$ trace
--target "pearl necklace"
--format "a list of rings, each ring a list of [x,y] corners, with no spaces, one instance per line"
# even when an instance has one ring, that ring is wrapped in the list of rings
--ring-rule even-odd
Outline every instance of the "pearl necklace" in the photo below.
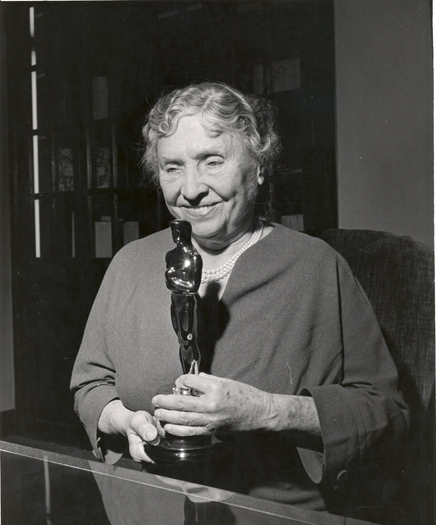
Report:
[[[213,270],[202,270],[201,284],[208,284],[222,279],[228,275],[232,270],[237,260],[246,250],[257,242],[258,242],[262,235],[264,226],[263,222],[259,219],[256,229],[252,234],[248,240],[240,250],[230,259],[224,265],[217,269]]]

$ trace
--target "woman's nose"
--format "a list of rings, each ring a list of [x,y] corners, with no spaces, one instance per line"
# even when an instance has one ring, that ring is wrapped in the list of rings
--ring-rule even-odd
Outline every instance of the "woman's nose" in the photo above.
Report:
[[[204,182],[201,174],[197,167],[186,167],[184,175],[181,190],[181,192],[185,199],[191,201],[195,201],[199,199],[206,194],[208,190],[207,186]]]

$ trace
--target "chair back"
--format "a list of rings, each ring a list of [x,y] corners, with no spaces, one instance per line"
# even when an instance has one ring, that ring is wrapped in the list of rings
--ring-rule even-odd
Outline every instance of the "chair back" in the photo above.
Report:
[[[344,257],[364,289],[373,307],[388,346],[399,372],[399,387],[412,412],[406,464],[403,478],[400,482],[397,497],[404,512],[404,523],[428,524],[433,523],[434,497],[434,409],[435,387],[435,329],[434,254],[428,246],[409,237],[385,232],[364,230],[336,230],[323,231],[319,236]]]

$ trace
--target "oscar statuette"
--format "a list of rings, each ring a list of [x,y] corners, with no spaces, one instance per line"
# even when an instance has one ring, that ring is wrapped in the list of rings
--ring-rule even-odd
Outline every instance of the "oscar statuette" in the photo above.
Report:
[[[178,338],[179,348],[179,356],[183,374],[198,374],[201,370],[201,355],[197,342],[197,300],[196,296],[201,282],[202,266],[202,260],[200,255],[192,244],[191,239],[191,223],[181,220],[175,220],[171,222],[172,237],[177,246],[166,254],[166,269],[165,276],[167,288],[171,291],[171,319],[174,330]],[[181,437],[172,435],[167,432],[158,445],[145,445],[145,451],[152,460],[158,464],[198,460],[226,453],[223,442],[213,435]],[[157,394],[198,396],[202,394],[186,388],[179,388],[174,385],[164,385],[158,389]],[[164,427],[166,422],[161,422]]]

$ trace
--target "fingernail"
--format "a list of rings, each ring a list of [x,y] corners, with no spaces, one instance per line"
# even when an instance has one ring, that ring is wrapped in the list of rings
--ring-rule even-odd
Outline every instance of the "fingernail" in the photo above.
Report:
[[[161,416],[161,412],[160,410],[156,410],[154,415],[156,416],[154,417],[160,418]]]

